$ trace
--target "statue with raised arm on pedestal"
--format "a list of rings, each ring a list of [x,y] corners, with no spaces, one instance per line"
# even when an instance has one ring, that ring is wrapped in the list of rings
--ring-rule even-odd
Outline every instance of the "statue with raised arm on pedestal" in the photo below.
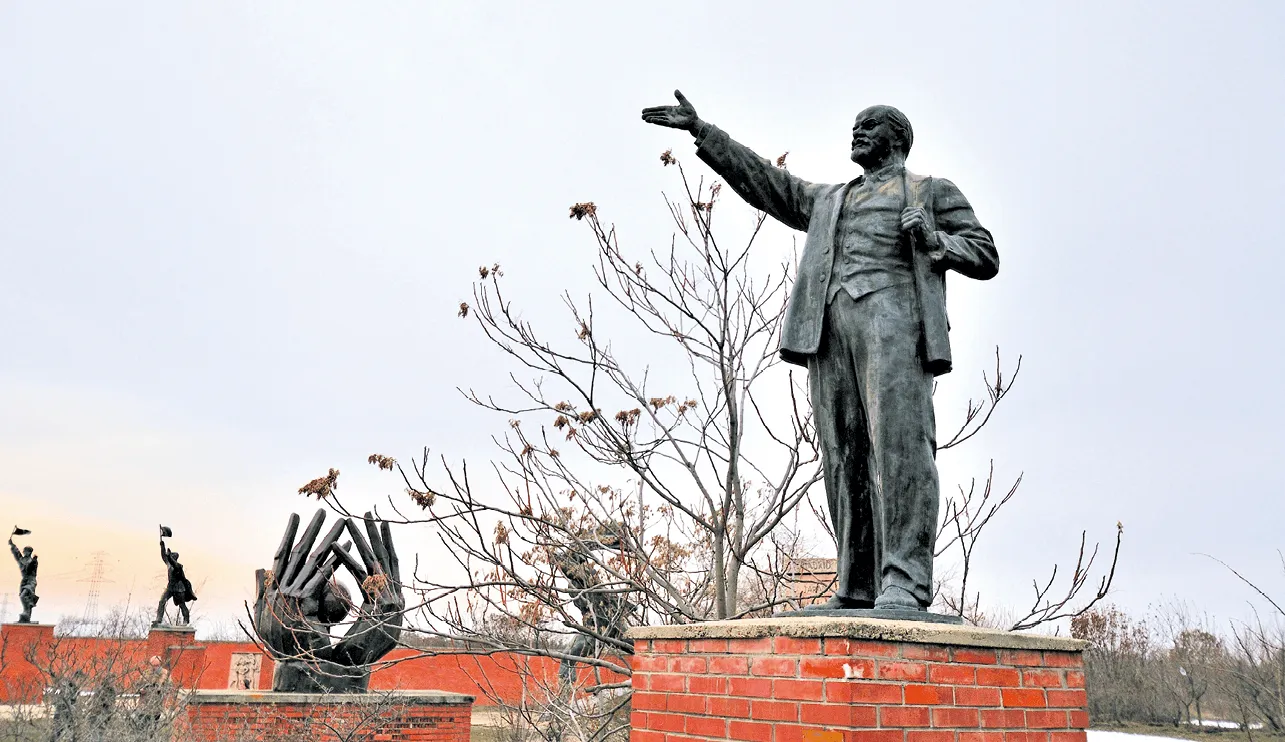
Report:
[[[172,599],[180,612],[179,626],[187,626],[190,622],[190,612],[186,603],[197,600],[190,580],[186,577],[184,567],[179,561],[179,553],[169,550],[166,545],[164,539],[172,536],[172,531],[167,526],[160,525],[160,551],[162,560],[167,565],[167,586],[159,602],[153,626],[163,626],[167,603]]]
[[[939,506],[933,378],[952,369],[945,301],[946,271],[984,281],[998,272],[998,256],[990,233],[981,225],[961,191],[948,180],[910,173],[904,165],[914,138],[908,118],[893,106],[873,106],[858,113],[852,131],[850,158],[864,173],[845,184],[813,184],[766,160],[698,116],[694,106],[677,90],[678,105],[649,107],[641,111],[644,122],[688,131],[694,136],[698,155],[754,208],[807,235],[782,331],[780,357],[808,369],[810,399],[821,449],[828,508],[837,544],[837,587],[831,600],[814,608],[822,612],[870,610],[883,617],[947,620],[925,612],[933,597],[933,561]]]
[[[19,593],[22,610],[18,619],[18,623],[30,623],[32,610],[39,600],[35,592],[37,585],[38,557],[34,554],[31,546],[26,546],[20,552],[13,540],[13,536],[29,535],[32,531],[15,527],[9,540],[9,546],[21,572],[21,579]]]

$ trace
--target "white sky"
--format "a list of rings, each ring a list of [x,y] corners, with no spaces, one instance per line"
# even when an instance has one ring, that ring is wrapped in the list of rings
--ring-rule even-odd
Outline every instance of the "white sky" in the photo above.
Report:
[[[593,199],[639,254],[667,236],[661,190],[675,184],[656,158],[666,148],[697,168],[688,135],[643,125],[637,112],[682,88],[704,117],[767,156],[789,151],[790,170],[812,181],[839,182],[857,174],[846,155],[853,115],[874,102],[900,106],[917,129],[911,169],[953,179],[995,235],[1003,268],[991,283],[951,282],[956,372],[942,381],[938,418],[945,431],[997,346],[1024,357],[1022,378],[987,434],[942,458],[944,484],[982,473],[991,456],[1003,477],[1025,472],[1025,484],[982,548],[975,578],[990,600],[1016,605],[1052,562],[1070,557],[1082,528],[1105,542],[1123,520],[1127,538],[1115,600],[1136,611],[1175,595],[1219,615],[1243,615],[1248,592],[1198,551],[1216,555],[1284,595],[1280,561],[1282,387],[1279,205],[1285,193],[1284,5],[1278,2],[1033,4],[887,3],[648,2],[645,10],[607,3],[166,3],[0,3],[0,510],[28,529],[42,559],[40,619],[83,610],[85,563],[103,549],[112,568],[104,600],[154,604],[162,571],[153,540],[157,521],[173,526],[207,622],[228,620],[273,550],[288,512],[312,509],[294,490],[332,465],[344,471],[340,490],[354,506],[399,490],[363,463],[375,451],[407,459],[422,448],[481,464],[505,420],[475,412],[454,388],[506,391],[503,358],[455,314],[481,264],[499,262],[532,321],[565,324],[557,294],[588,292],[593,241],[566,207]],[[761,249],[786,252],[790,236],[780,228]],[[404,552],[429,542],[406,534]],[[727,193],[724,211],[747,210]]]

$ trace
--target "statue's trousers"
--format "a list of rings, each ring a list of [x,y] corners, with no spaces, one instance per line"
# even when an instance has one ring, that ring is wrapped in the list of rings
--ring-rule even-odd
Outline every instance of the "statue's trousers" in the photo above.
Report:
[[[926,607],[932,598],[933,547],[939,508],[939,484],[935,460],[936,434],[932,395],[933,378],[920,361],[921,324],[918,317],[913,283],[882,289],[855,300],[841,290],[826,308],[821,346],[808,360],[810,396],[822,454],[828,507],[839,546],[836,597],[872,602],[888,586],[902,587]]]

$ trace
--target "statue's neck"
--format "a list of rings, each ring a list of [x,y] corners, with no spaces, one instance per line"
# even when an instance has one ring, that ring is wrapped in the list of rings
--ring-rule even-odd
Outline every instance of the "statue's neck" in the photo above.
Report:
[[[863,161],[858,163],[862,166],[864,174],[870,176],[894,169],[903,169],[905,166],[905,155],[899,152],[891,152],[887,156],[874,160]]]

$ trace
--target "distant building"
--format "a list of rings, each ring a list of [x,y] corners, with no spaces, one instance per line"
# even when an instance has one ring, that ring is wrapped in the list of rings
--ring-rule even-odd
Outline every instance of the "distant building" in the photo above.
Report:
[[[828,599],[833,590],[837,573],[837,560],[833,558],[800,558],[792,560],[787,573],[788,586],[785,593],[798,602],[799,607],[823,602]]]

